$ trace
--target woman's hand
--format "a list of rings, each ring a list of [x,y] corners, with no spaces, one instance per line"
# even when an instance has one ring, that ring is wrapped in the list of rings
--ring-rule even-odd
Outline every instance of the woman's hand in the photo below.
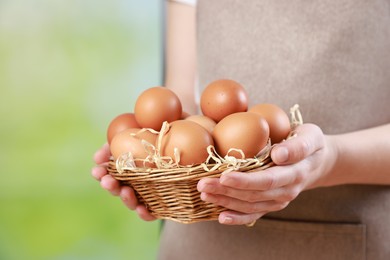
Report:
[[[321,182],[331,170],[337,158],[337,150],[330,137],[324,135],[321,129],[315,125],[309,124],[300,125],[296,130],[296,137],[290,139],[274,147],[271,152],[272,159],[276,165],[265,170],[247,173],[237,172],[231,172],[223,175],[219,178],[206,178],[199,181],[198,185],[198,189],[201,193],[202,200],[226,207],[232,211],[222,212],[219,217],[219,222],[223,224],[236,225],[251,223],[269,212],[283,209],[304,190],[321,185]]]
[[[113,196],[120,196],[123,202],[128,208],[137,212],[140,218],[146,221],[151,221],[157,219],[151,215],[144,205],[139,203],[136,197],[133,189],[127,186],[121,186],[119,181],[115,180],[111,175],[107,174],[107,165],[111,156],[108,143],[106,143],[103,147],[96,152],[94,156],[94,160],[97,165],[92,170],[92,175],[96,180],[100,181],[101,187],[110,192]]]

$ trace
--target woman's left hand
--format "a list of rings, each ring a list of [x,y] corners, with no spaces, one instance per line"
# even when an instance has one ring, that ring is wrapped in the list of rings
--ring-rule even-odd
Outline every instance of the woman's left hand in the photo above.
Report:
[[[282,143],[275,145],[271,152],[271,158],[276,165],[267,169],[255,172],[246,173],[238,172],[231,172],[223,175],[219,178],[205,178],[199,181],[197,188],[201,193],[202,200],[228,208],[229,210],[221,213],[219,217],[219,222],[223,224],[234,225],[248,224],[252,223],[267,213],[274,211],[282,210],[304,190],[320,186],[321,181],[325,179],[335,163],[337,156],[337,150],[330,137],[324,135],[322,131],[318,126],[311,124],[304,124],[296,128],[296,136]]]

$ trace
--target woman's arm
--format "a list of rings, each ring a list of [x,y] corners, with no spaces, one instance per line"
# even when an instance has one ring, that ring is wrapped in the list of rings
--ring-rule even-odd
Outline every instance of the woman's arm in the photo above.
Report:
[[[191,114],[195,114],[197,111],[195,100],[196,63],[196,8],[193,6],[179,3],[172,1],[168,1],[167,6],[167,23],[166,56],[166,73],[165,86],[173,90],[179,97],[183,106],[183,110]]]
[[[319,186],[325,186],[343,184],[375,184],[390,185],[390,124],[355,132],[340,135],[328,136],[337,148],[337,159],[332,170],[323,180],[318,183]]]

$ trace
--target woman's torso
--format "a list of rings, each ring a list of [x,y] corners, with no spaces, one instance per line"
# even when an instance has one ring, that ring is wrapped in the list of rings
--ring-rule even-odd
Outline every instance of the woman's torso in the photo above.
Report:
[[[362,0],[290,1],[260,1],[215,0],[211,1],[198,1],[198,35],[199,83],[202,88],[214,79],[231,78],[243,84],[250,94],[251,104],[266,102],[278,104],[287,111],[295,102],[299,104],[305,121],[319,125],[326,134],[337,134],[366,128],[390,122],[390,0],[366,1]],[[330,259],[387,259],[390,255],[390,188],[386,186],[360,185],[345,185],[329,188],[323,188],[304,192],[284,210],[268,214],[252,228],[223,226],[215,222],[186,225],[167,222],[162,237],[160,259]]]

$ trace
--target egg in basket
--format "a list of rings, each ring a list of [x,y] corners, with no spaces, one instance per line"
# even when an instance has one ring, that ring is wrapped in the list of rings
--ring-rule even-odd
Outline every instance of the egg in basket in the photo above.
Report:
[[[233,80],[224,79],[214,81],[206,87],[201,96],[201,108],[203,115],[184,116],[179,98],[169,88],[155,87],[146,90],[137,99],[133,113],[126,113],[118,116],[112,120],[108,128],[107,137],[112,155],[112,159],[108,167],[109,173],[123,185],[129,185],[134,189],[140,202],[144,203],[153,216],[162,219],[168,219],[183,223],[191,223],[218,219],[219,213],[227,209],[201,200],[197,187],[198,180],[207,177],[219,177],[234,170],[242,172],[257,171],[273,166],[269,154],[272,146],[292,136],[293,130],[302,121],[297,104],[290,109],[291,118],[278,106],[271,104],[258,104],[248,109],[248,96],[243,86]]]

